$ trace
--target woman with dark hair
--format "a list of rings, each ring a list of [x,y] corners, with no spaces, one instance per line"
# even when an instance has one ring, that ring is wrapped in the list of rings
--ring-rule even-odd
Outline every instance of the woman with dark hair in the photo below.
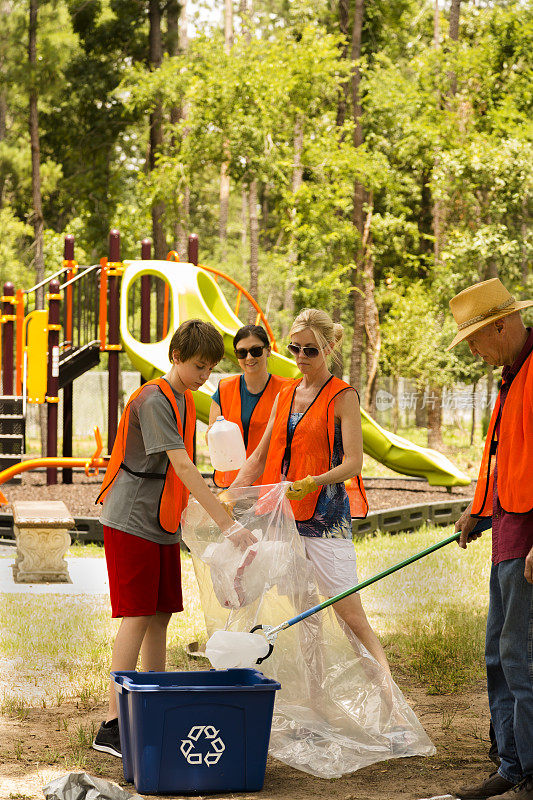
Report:
[[[233,341],[235,355],[243,372],[239,375],[230,376],[221,380],[217,389],[212,397],[209,420],[209,428],[219,415],[239,425],[243,436],[247,457],[255,450],[264,433],[276,397],[287,379],[269,374],[267,364],[271,349],[267,333],[260,325],[246,325],[238,330]],[[222,472],[215,470],[214,477],[215,486],[226,489],[236,477],[237,471]],[[261,475],[255,483],[260,484]]]

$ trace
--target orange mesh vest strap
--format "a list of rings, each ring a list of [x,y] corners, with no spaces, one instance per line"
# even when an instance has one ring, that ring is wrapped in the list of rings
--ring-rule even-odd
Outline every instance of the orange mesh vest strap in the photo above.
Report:
[[[533,467],[533,352],[526,360],[510,386],[501,414],[498,441],[495,441],[495,430],[500,404],[499,396],[492,415],[488,432],[472,509],[474,515],[487,516],[492,513],[493,491],[493,478],[496,448],[498,461],[498,497],[503,510],[513,513],[526,513],[533,510],[533,483],[531,479]]]
[[[248,429],[248,437],[246,449],[246,457],[250,456],[258,445],[266,428],[275,399],[282,387],[287,383],[288,379],[270,375],[266,385],[252,413]],[[219,384],[219,392],[221,412],[225,419],[237,423],[244,437],[244,433],[241,414],[240,375],[222,379]],[[221,488],[227,488],[233,482],[239,471],[229,471],[223,472],[216,470],[214,474],[215,485]],[[253,485],[259,485],[263,482],[261,475]]]
[[[174,393],[166,380],[161,377],[148,382],[138,389],[130,396],[119,423],[117,434],[103,481],[101,490],[96,502],[102,503],[112,487],[124,460],[131,402],[149,385],[154,384],[158,386],[170,403],[174,414],[178,431],[184,442],[187,453],[192,460],[193,454],[193,446],[196,416],[192,394],[188,389],[185,393],[185,431],[184,431]],[[172,534],[178,530],[181,515],[187,503],[189,493],[177,476],[169,460],[166,471],[165,478],[158,506],[158,520],[163,530]],[[146,477],[151,477],[147,472]]]
[[[274,484],[280,482],[282,465],[285,460],[289,463],[285,479],[291,481],[301,479],[308,475],[318,475],[327,472],[331,467],[334,437],[334,401],[342,392],[354,389],[350,385],[332,375],[324,385],[297,424],[290,442],[288,435],[289,421],[293,406],[295,393],[300,381],[288,384],[279,392],[277,411],[269,447],[263,480],[263,484]],[[298,501],[290,501],[296,521],[307,521],[313,517],[322,487]],[[354,497],[354,510],[360,511],[360,516],[366,516],[368,506],[362,482],[359,477],[351,492]]]

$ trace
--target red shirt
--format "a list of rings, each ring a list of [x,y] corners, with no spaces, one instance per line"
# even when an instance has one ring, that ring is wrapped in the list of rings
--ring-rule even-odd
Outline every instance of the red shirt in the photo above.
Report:
[[[500,504],[497,489],[497,453],[494,477],[492,532],[492,562],[496,564],[506,560],[525,557],[533,546],[533,510],[525,513],[513,513],[505,511]],[[528,328],[528,337],[524,346],[515,362],[511,366],[505,365],[502,371],[502,385],[500,391],[500,401],[502,410],[508,394],[511,383],[533,351],[533,328]],[[498,438],[501,415],[501,409],[496,428]]]

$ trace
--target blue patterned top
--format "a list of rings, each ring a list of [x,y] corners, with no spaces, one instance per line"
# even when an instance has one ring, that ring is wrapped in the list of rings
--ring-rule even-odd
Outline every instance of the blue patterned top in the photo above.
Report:
[[[349,499],[343,482],[322,487],[312,520],[296,523],[300,535],[309,537],[338,538],[352,539],[352,531]],[[339,466],[342,462],[344,455],[340,422],[335,421],[334,438],[331,468]],[[298,422],[303,417],[303,412],[295,412],[290,414],[288,432],[291,439]],[[286,460],[282,465],[282,474],[286,473]]]

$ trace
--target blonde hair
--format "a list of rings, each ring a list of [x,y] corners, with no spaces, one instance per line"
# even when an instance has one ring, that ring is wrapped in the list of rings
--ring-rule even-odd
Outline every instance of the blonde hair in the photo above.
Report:
[[[308,328],[313,332],[316,338],[318,346],[323,349],[331,346],[332,350],[330,354],[336,363],[340,363],[340,357],[338,352],[343,338],[343,326],[339,323],[334,323],[328,313],[320,309],[310,308],[306,308],[298,314],[293,323],[290,330],[290,334],[297,333]]]

